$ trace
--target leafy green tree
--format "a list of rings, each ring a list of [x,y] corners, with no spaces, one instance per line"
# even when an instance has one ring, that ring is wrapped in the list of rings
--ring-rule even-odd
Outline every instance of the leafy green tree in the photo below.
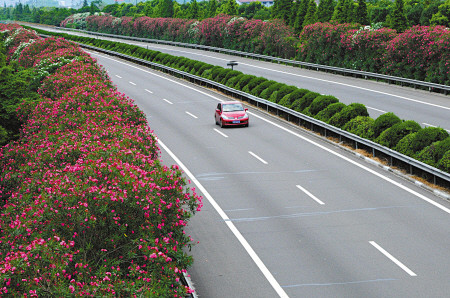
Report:
[[[172,18],[174,14],[174,12],[173,1],[171,0],[161,0],[159,3],[160,17],[167,18]]]
[[[208,3],[207,12],[207,16],[208,18],[212,18],[212,17],[216,16],[218,5],[218,4],[216,0],[209,0]]]
[[[368,14],[366,2],[365,0],[358,0],[358,5],[356,10],[356,14],[355,21],[363,25],[367,25],[370,24],[368,16]]]
[[[294,22],[294,28],[295,32],[300,33],[303,28],[303,23],[308,10],[309,4],[309,0],[298,0],[301,1],[298,7],[298,11]]]
[[[320,0],[317,11],[317,18],[318,22],[326,22],[330,21],[333,15],[334,8],[335,4],[333,0]]]
[[[420,24],[424,26],[429,26],[430,24],[430,19],[431,21],[433,15],[439,12],[439,6],[440,6],[442,2],[438,0],[432,0],[424,9],[420,18]]]
[[[233,16],[237,15],[238,9],[237,4],[235,0],[227,0],[224,5],[223,8],[222,12],[228,15]]]
[[[351,18],[353,12],[349,9],[351,8],[353,4],[352,0],[339,0],[334,10],[333,17],[332,15],[332,20],[337,22],[340,23],[344,23],[348,22]]]
[[[393,12],[389,15],[389,24],[391,28],[395,29],[399,32],[401,32],[405,31],[408,27],[408,22],[405,13],[404,8],[404,4],[403,0],[395,0]]]
[[[279,19],[284,20],[286,24],[289,24],[290,19],[291,15],[291,11],[294,7],[293,2],[292,0],[275,0],[274,3],[272,11],[272,18],[275,19]]]
[[[420,19],[424,9],[423,1],[419,0],[413,0],[406,6],[405,7],[406,15],[408,22],[411,26],[420,25]]]
[[[317,22],[317,17],[316,13],[317,9],[317,6],[314,0],[311,0],[309,3],[307,13],[305,16],[304,23],[303,21],[302,27],[304,28],[306,26]]]
[[[450,0],[448,0],[442,4],[438,6],[438,12],[431,17],[430,24],[433,25],[441,25],[446,27],[450,27]]]
[[[197,19],[199,15],[199,8],[198,4],[196,0],[192,0],[194,1],[190,2],[189,9],[189,13],[188,15],[190,19]]]

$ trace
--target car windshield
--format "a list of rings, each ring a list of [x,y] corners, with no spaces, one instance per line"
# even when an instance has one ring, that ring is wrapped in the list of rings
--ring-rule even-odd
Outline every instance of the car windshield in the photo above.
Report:
[[[242,111],[244,110],[242,105],[240,104],[227,104],[223,105],[223,111],[225,112]]]

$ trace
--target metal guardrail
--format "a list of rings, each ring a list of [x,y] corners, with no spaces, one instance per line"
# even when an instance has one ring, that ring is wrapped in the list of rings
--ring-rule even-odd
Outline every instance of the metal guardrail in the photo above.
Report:
[[[300,66],[312,69],[325,71],[347,75],[351,75],[367,79],[369,78],[377,80],[382,80],[391,83],[391,82],[412,86],[415,88],[419,87],[426,88],[430,91],[440,91],[446,94],[450,91],[450,86],[428,82],[405,78],[369,72],[349,69],[323,65],[299,61],[252,53],[202,45],[160,40],[109,34],[71,28],[57,27],[56,28],[65,30],[82,32],[88,34],[115,38],[129,40],[177,46],[226,53],[244,57],[249,57],[255,59]]]
[[[330,125],[326,123],[275,103],[232,88],[214,81],[166,66],[146,60],[84,44],[78,43],[82,47],[115,56],[136,63],[150,67],[190,81],[203,86],[214,88],[224,93],[248,102],[277,115],[285,118],[290,121],[308,128],[313,131],[319,132],[326,137],[336,137],[342,142],[350,143],[357,149],[364,149],[372,152],[372,156],[384,158],[388,161],[389,165],[395,165],[407,170],[411,174],[425,176],[435,184],[441,185],[445,187],[450,187],[450,173],[444,172],[429,165],[374,142],[363,138],[336,127]]]

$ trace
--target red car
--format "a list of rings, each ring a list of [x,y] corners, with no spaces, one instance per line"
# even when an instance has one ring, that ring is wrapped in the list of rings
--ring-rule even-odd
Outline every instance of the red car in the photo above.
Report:
[[[221,127],[228,126],[239,126],[244,125],[242,126],[249,127],[249,117],[247,113],[248,109],[243,107],[242,103],[235,101],[228,101],[226,102],[222,102],[218,104],[215,113],[215,121],[216,125],[220,125]]]

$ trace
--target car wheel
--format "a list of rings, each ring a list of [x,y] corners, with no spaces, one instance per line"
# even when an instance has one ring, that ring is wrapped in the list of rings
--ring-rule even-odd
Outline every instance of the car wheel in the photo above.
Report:
[[[226,126],[224,124],[221,118],[220,121],[220,127],[223,128]]]
[[[245,127],[249,127],[249,122],[248,122],[243,126]]]
[[[215,125],[216,125],[220,124],[218,123],[216,117],[214,117],[215,119]]]

